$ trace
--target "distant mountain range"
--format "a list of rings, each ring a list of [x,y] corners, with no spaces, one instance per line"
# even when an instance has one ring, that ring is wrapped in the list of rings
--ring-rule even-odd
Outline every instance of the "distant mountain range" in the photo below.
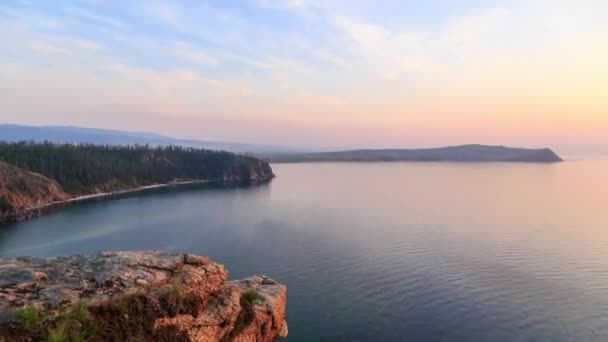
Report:
[[[276,146],[241,143],[181,139],[152,133],[111,130],[68,126],[31,126],[8,124],[0,124],[0,140],[12,142],[21,141],[32,141],[39,142],[48,141],[62,143],[87,143],[103,145],[141,145],[162,146],[173,145],[208,149],[213,150],[221,150],[239,153],[266,154],[295,152],[295,149]]]
[[[276,154],[269,156],[270,161],[276,163],[315,162],[370,162],[393,161],[442,161],[465,162],[518,162],[551,163],[563,161],[558,155],[548,148],[539,149],[514,148],[502,146],[472,145],[463,145],[438,148],[416,149],[369,149],[329,152],[309,153],[298,153]]]

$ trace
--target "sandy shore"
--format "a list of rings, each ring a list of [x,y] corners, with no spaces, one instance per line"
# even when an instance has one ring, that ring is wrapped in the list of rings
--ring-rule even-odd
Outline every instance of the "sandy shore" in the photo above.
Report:
[[[101,198],[117,196],[126,194],[133,193],[141,192],[147,190],[168,187],[186,185],[198,184],[202,184],[212,182],[208,180],[194,180],[192,181],[179,181],[159,184],[155,184],[129,189],[117,191],[98,193],[93,194],[74,197],[66,200],[58,201],[51,202],[27,208],[23,211],[33,211],[56,205],[65,204]]]

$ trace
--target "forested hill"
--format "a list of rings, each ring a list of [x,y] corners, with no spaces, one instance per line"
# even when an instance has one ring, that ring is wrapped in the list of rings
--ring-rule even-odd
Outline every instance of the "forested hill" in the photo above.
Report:
[[[66,193],[77,195],[128,189],[146,185],[189,180],[215,180],[241,182],[254,182],[270,180],[274,176],[268,163],[252,157],[237,155],[232,153],[171,146],[152,148],[145,146],[109,146],[42,143],[5,143],[0,143],[0,160],[26,170],[43,175],[58,182]]]

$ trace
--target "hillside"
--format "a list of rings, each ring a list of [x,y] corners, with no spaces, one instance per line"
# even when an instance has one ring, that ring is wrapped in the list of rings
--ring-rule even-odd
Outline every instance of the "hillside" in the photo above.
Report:
[[[18,219],[13,215],[17,215],[22,211],[28,208],[42,204],[57,201],[65,200],[69,197],[56,182],[41,175],[37,174],[21,169],[0,161],[0,221]]]
[[[464,162],[519,162],[550,163],[563,161],[562,159],[550,149],[536,149],[514,148],[502,146],[470,145],[437,148],[419,149],[380,149],[376,150],[368,149],[331,152],[288,154],[276,154],[269,156],[271,162],[276,163],[309,162],[370,162],[393,161],[441,161]]]

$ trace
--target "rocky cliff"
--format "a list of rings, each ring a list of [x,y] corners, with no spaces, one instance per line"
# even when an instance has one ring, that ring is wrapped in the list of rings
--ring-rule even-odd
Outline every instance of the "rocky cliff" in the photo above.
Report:
[[[20,258],[0,260],[0,340],[13,341],[237,341],[270,341],[287,335],[287,325],[285,321],[286,287],[267,277],[255,276],[243,280],[227,281],[228,273],[224,266],[197,255],[144,251],[140,252],[107,252],[92,256],[77,256],[48,259]]]
[[[244,157],[247,163],[240,163],[226,171],[223,175],[221,180],[226,183],[238,184],[247,183],[253,184],[264,183],[272,180],[275,176],[269,163],[259,159]]]
[[[35,173],[24,170],[0,161],[0,222],[4,221],[17,220],[28,214],[25,209],[51,202],[64,200],[71,197],[64,192],[57,182]]]

